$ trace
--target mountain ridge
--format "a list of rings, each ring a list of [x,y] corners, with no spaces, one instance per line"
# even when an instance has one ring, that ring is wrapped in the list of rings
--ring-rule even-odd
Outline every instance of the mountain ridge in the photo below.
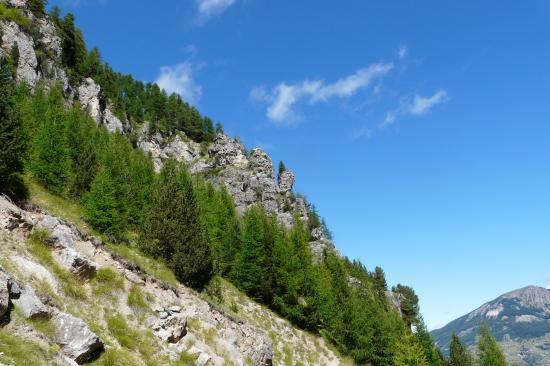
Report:
[[[451,335],[455,333],[467,346],[474,348],[479,328],[482,323],[486,323],[503,349],[509,361],[531,366],[536,365],[547,365],[550,360],[550,289],[531,285],[522,288],[510,291],[482,305],[476,309],[452,321],[443,327],[430,331],[436,343],[444,352],[448,352]]]

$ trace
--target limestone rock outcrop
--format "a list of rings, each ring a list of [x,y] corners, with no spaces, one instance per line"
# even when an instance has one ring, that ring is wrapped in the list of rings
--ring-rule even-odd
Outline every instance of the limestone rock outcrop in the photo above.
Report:
[[[28,285],[23,287],[20,296],[16,299],[12,300],[15,305],[19,308],[22,314],[26,319],[30,319],[49,316],[49,311],[48,309],[36,294],[34,289]]]
[[[83,108],[89,110],[90,115],[97,124],[103,124],[108,131],[112,133],[117,132],[124,132],[124,126],[120,119],[112,112],[111,107],[107,105],[101,92],[101,87],[91,78],[86,78],[78,88],[78,99],[82,107]]]
[[[61,351],[69,358],[79,364],[84,363],[94,358],[97,354],[103,350],[104,346],[100,338],[93,332],[89,328],[82,320],[66,313],[61,312],[57,312],[53,315],[51,320],[55,327],[58,335],[56,341],[61,348]]]

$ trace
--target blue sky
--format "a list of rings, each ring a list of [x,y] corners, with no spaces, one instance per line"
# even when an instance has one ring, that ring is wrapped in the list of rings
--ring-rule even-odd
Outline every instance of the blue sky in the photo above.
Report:
[[[145,81],[156,81],[170,91],[177,91],[216,121],[221,121],[229,134],[241,137],[248,147],[261,146],[270,153],[276,164],[280,159],[297,174],[296,190],[306,194],[327,220],[341,253],[364,262],[370,268],[381,264],[391,285],[400,282],[413,286],[420,296],[422,312],[430,328],[438,327],[506,291],[532,284],[550,286],[550,61],[550,2],[542,0],[524,1],[372,1],[158,0],[154,2],[122,0],[49,0],[50,4],[75,13],[89,46],[98,46],[105,60],[118,70]]]

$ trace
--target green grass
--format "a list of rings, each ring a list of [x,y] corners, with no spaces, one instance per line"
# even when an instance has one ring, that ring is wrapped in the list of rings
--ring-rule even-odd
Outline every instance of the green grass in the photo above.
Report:
[[[137,266],[150,275],[165,283],[174,287],[178,286],[179,283],[174,274],[165,264],[158,260],[153,259],[142,253],[139,249],[125,245],[118,245],[107,243],[108,248],[133,264]]]
[[[111,268],[107,267],[103,267],[98,269],[94,277],[91,282],[93,286],[93,295],[101,297],[105,297],[113,301],[117,299],[114,294],[115,291],[124,289],[124,282],[123,277]]]
[[[91,228],[84,220],[85,213],[82,207],[78,203],[56,195],[50,192],[42,186],[32,179],[31,175],[25,175],[25,182],[29,189],[29,197],[31,202],[41,207],[53,215],[70,221],[83,231],[101,238],[109,249],[134,265],[139,266],[142,270],[169,285],[176,287],[179,283],[171,270],[161,261],[152,258],[143,253],[135,246],[130,246],[122,244],[115,244],[109,243],[107,238]],[[126,236],[130,238],[135,235],[126,232]]]
[[[191,366],[195,365],[196,358],[195,356],[190,354],[184,350],[180,353],[180,357],[179,360],[172,363],[171,366]]]
[[[83,219],[84,215],[84,211],[82,207],[76,203],[55,195],[34,181],[28,174],[25,178],[25,182],[29,190],[29,198],[31,202],[39,206],[55,216],[68,220],[83,230],[90,233],[96,234],[88,224]]]
[[[57,333],[56,329],[54,325],[49,318],[44,318],[40,317],[42,318],[36,318],[28,320],[32,327],[50,339],[54,339],[56,337]]]
[[[139,363],[135,356],[127,350],[123,349],[108,349],[94,362],[88,365],[97,366],[133,366]]]
[[[135,310],[144,311],[148,310],[149,306],[144,296],[140,286],[133,284],[128,294],[128,298],[127,302],[129,306]]]
[[[27,340],[21,337],[16,336],[10,333],[9,329],[1,328],[0,331],[0,362],[9,365],[36,365],[37,360],[43,360],[45,363],[51,360],[52,356],[51,351],[45,350],[38,345]]]
[[[139,343],[140,339],[140,334],[129,326],[124,317],[120,314],[116,314],[107,318],[107,324],[109,331],[117,340],[121,346],[132,350],[136,349]]]

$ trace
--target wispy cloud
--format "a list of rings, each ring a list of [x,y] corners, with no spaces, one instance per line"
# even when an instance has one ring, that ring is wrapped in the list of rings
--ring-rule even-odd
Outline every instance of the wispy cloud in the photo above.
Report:
[[[266,115],[272,121],[278,124],[286,124],[294,122],[298,119],[293,109],[296,103],[305,100],[312,104],[329,101],[336,98],[348,98],[356,94],[360,90],[369,86],[375,78],[380,78],[384,76],[393,69],[393,64],[389,63],[376,63],[364,68],[360,69],[348,76],[342,78],[332,83],[326,83],[322,80],[305,80],[301,82],[293,84],[281,83],[269,90],[264,87],[258,87],[253,89],[250,93],[252,99],[267,103]]]
[[[414,115],[421,115],[426,113],[432,108],[436,105],[444,102],[448,100],[448,94],[445,90],[440,90],[430,97],[425,97],[416,95],[412,104],[410,107],[410,113]]]
[[[408,97],[401,98],[399,106],[395,109],[387,112],[385,117],[381,125],[382,127],[393,124],[399,116],[406,115],[420,116],[426,114],[434,107],[439,104],[447,102],[450,98],[448,94],[445,90],[440,90],[431,96],[424,96],[416,95],[412,98]]]
[[[353,140],[356,140],[364,138],[367,139],[371,139],[373,135],[373,130],[365,126],[364,126],[360,128],[356,130],[355,130],[352,136]]]
[[[405,45],[400,45],[397,50],[397,55],[400,60],[402,60],[407,57],[409,51],[407,46]]]
[[[197,8],[197,19],[199,23],[203,23],[214,16],[221,14],[231,6],[235,4],[237,0],[196,0]]]
[[[160,73],[155,82],[160,88],[165,90],[168,94],[175,93],[180,95],[183,99],[192,104],[196,104],[202,95],[202,87],[195,81],[194,76],[195,69],[190,61],[185,61],[185,62],[170,66],[161,67]]]

